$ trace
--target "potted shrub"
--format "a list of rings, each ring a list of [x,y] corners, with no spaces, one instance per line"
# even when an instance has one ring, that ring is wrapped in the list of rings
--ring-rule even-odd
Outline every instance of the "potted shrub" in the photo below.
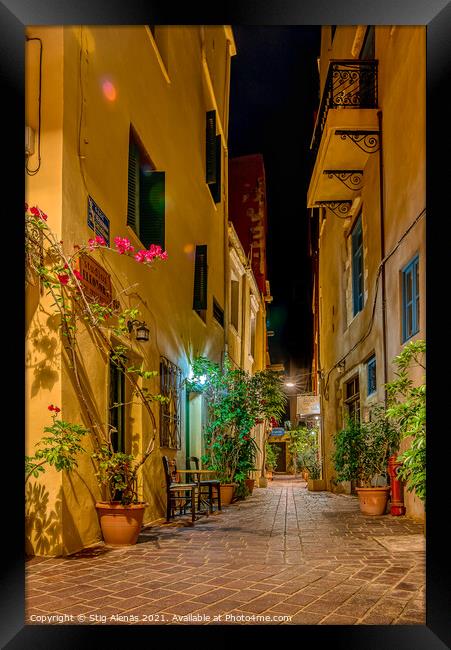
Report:
[[[98,451],[92,454],[93,458],[98,461],[98,469],[96,476],[100,486],[106,489],[108,499],[95,503],[103,536],[105,543],[115,545],[132,545],[136,543],[141,529],[145,509],[148,504],[138,500],[137,487],[137,473],[139,468],[145,460],[137,461],[133,455],[113,451],[110,445],[103,445]]]
[[[398,447],[399,441],[399,435],[388,419],[383,406],[379,405],[372,409],[369,422],[359,422],[353,419],[348,419],[345,427],[334,436],[335,450],[332,458],[337,475],[335,482],[356,480],[357,485],[356,490],[358,495],[361,512],[367,515],[381,515],[385,513],[390,490],[387,484],[387,471],[388,459]]]
[[[321,477],[321,473],[322,465],[321,460],[319,457],[319,449],[316,444],[305,452],[304,457],[305,466],[308,472],[308,478],[307,482],[309,491],[320,491],[325,490],[325,482]]]
[[[260,420],[269,418],[280,406],[285,398],[281,389],[280,380],[275,381],[272,371],[260,371],[251,376],[242,369],[234,368],[226,354],[222,366],[204,357],[198,357],[192,362],[193,376],[187,383],[188,390],[201,391],[206,395],[208,406],[208,422],[205,428],[205,436],[206,452],[202,459],[204,467],[214,471],[221,484],[221,499],[224,504],[230,503],[236,487],[240,496],[245,495],[245,481],[254,466],[258,448],[252,434],[252,430]]]
[[[422,383],[415,385],[409,374],[414,366],[425,370],[424,361],[424,356],[426,352],[426,344],[424,340],[417,340],[407,344],[402,351],[393,361],[397,368],[394,380],[386,385],[388,401],[387,416],[399,432],[401,439],[410,439],[410,446],[399,455],[396,453],[396,459],[400,464],[397,474],[398,478],[406,481],[407,490],[415,493],[425,506],[426,496],[426,385],[423,377]]]
[[[271,480],[273,479],[273,473],[277,465],[278,456],[280,452],[280,448],[273,444],[266,442],[266,459],[265,463],[266,473],[267,478]]]

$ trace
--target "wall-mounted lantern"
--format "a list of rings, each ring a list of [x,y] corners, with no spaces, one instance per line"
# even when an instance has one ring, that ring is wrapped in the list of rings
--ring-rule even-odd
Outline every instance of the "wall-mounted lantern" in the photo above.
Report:
[[[127,322],[127,326],[130,334],[135,327],[135,337],[137,341],[142,341],[146,342],[149,341],[150,333],[149,329],[144,321],[133,320]]]

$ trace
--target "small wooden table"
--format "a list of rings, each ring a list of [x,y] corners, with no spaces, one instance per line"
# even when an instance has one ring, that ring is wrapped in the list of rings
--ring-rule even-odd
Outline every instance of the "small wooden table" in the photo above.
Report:
[[[186,475],[187,474],[191,474],[198,476],[193,480],[197,482],[198,490],[198,508],[197,512],[209,516],[210,512],[210,506],[209,502],[201,497],[201,487],[200,483],[202,474],[216,474],[215,470],[203,469],[187,469],[183,470],[177,468],[177,473]],[[203,512],[200,511],[200,507],[201,503],[205,504],[206,510]]]

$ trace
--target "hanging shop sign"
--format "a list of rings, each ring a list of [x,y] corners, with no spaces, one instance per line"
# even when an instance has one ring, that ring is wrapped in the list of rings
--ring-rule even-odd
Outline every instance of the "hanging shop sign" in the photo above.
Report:
[[[87,297],[104,305],[112,305],[112,290],[111,277],[104,267],[87,255],[83,254],[78,258],[77,263],[78,270],[81,276],[80,282]]]
[[[320,409],[319,396],[311,395],[297,395],[297,407],[296,411],[297,416],[320,415]]]
[[[105,240],[108,247],[110,244],[110,221],[92,198],[91,196],[88,196],[88,215],[87,219],[88,225],[95,233],[97,235],[102,236]]]

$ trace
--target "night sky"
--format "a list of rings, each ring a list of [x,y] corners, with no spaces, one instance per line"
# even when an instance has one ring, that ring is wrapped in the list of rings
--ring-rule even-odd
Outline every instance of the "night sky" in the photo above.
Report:
[[[268,230],[267,248],[268,275],[274,300],[270,305],[268,329],[275,330],[275,337],[269,338],[271,363],[287,363],[291,359],[299,367],[310,365],[312,349],[312,321],[311,310],[312,294],[310,264],[308,255],[306,195],[313,161],[309,147],[314,125],[314,112],[318,107],[318,86],[317,59],[320,47],[320,27],[290,26],[233,26],[237,54],[232,58],[229,137],[229,157],[258,153],[263,154],[266,177]]]

